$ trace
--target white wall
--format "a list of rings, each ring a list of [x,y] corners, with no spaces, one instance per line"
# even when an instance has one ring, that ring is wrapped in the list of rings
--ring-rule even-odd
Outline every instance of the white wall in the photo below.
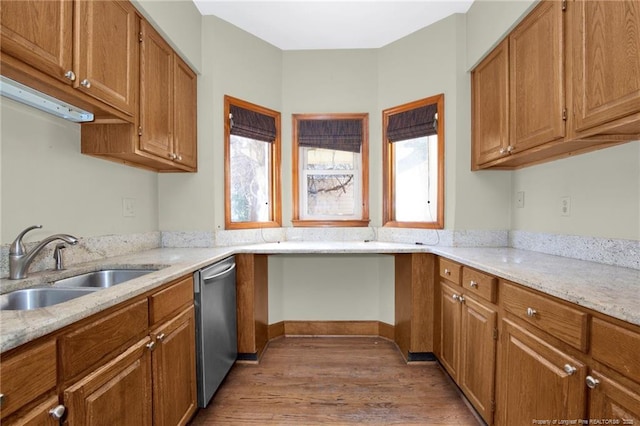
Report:
[[[394,302],[394,256],[374,255],[281,255],[269,257],[269,324],[285,320],[363,320],[382,321],[392,325],[395,321]],[[380,269],[371,267],[372,262],[380,265]]]
[[[636,141],[622,145],[520,170],[514,173],[513,190],[514,194],[519,191],[525,192],[525,208],[513,208],[513,229],[537,232],[591,236],[595,237],[640,240],[640,142]],[[560,199],[567,196],[571,198],[571,216],[562,216],[560,210]]]
[[[37,241],[50,234],[62,232],[82,236],[92,236],[112,234],[126,234],[158,230],[157,196],[157,179],[155,173],[129,167],[80,154],[80,125],[56,117],[5,98],[1,98],[1,145],[2,243],[10,243],[20,231],[30,225],[42,224],[44,229],[31,232],[26,241]],[[122,197],[135,199],[135,217],[122,217]]]

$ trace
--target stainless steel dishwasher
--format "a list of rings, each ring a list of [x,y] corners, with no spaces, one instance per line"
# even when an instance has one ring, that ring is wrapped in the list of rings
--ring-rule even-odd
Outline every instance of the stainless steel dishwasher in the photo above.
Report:
[[[195,296],[197,364],[198,407],[206,407],[237,358],[236,284],[235,258],[232,256],[194,273],[194,290]]]

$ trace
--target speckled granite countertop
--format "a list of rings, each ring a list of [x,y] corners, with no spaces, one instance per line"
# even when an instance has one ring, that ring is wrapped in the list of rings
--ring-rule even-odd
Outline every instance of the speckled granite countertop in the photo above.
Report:
[[[111,268],[152,268],[158,271],[113,287],[97,291],[88,295],[49,307],[27,311],[0,311],[0,353],[37,338],[173,280],[235,253],[282,254],[360,253],[390,253],[431,252],[512,281],[628,322],[640,325],[640,270],[617,267],[510,248],[453,248],[377,242],[284,242],[231,247],[205,248],[174,248],[158,249],[86,263],[65,271],[36,273],[24,280],[0,280],[0,294],[20,288],[46,285],[51,281],[96,270]]]

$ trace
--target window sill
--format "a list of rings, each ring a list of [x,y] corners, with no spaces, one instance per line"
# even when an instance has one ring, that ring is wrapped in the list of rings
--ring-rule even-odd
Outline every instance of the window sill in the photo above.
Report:
[[[270,228],[278,228],[282,226],[279,222],[271,221],[269,222],[241,222],[225,223],[225,230],[251,229]]]
[[[444,224],[436,222],[406,222],[392,221],[388,221],[382,226],[384,227],[407,228],[430,229],[444,229]]]
[[[293,227],[368,227],[371,220],[365,219],[367,220],[292,220]]]

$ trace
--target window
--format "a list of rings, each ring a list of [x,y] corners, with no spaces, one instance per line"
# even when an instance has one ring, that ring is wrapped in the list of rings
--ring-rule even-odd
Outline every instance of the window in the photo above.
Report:
[[[383,158],[383,216],[384,226],[443,229],[444,225],[444,94],[435,96],[392,108],[383,111],[383,139],[384,143]]]
[[[368,114],[327,114],[323,115],[297,114],[293,116],[293,226],[368,226],[369,220],[368,191]]]
[[[225,145],[225,229],[237,229],[281,226],[280,187],[280,113],[269,109],[227,96],[224,99]]]

